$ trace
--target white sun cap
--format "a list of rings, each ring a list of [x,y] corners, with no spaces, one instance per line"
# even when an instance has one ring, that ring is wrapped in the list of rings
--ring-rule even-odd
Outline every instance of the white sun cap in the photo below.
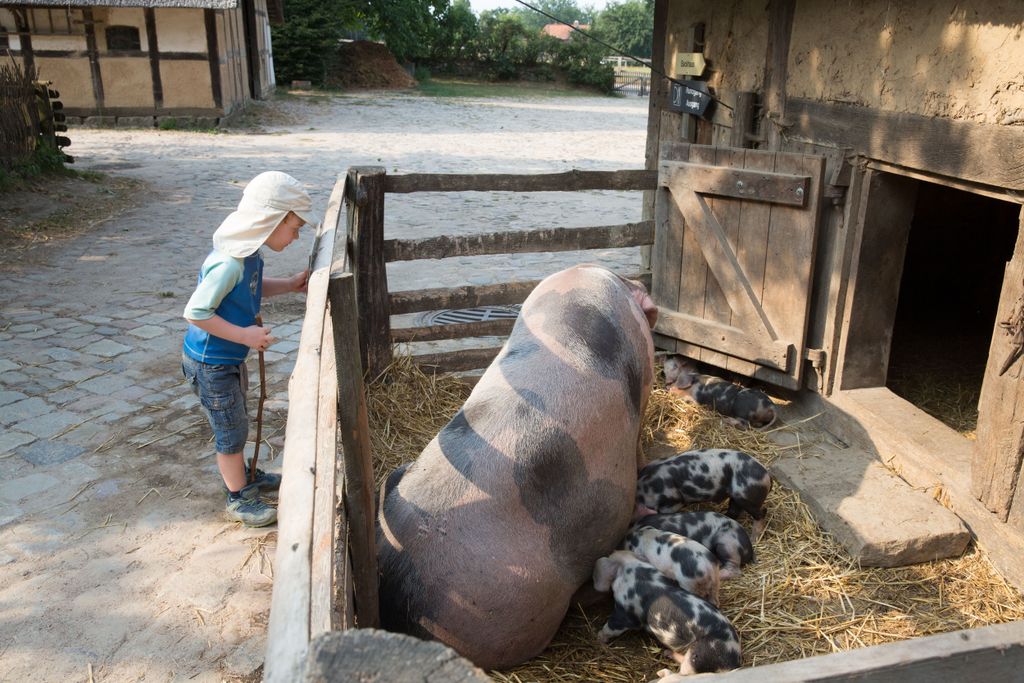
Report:
[[[311,198],[296,179],[282,172],[270,171],[259,174],[249,182],[245,188],[237,209],[226,218],[212,236],[216,251],[238,258],[243,258],[255,253],[291,210],[307,224],[315,225],[317,221],[312,209]]]

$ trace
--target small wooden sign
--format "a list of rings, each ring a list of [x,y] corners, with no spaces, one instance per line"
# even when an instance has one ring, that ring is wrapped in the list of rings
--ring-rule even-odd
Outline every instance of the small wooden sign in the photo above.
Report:
[[[672,111],[691,114],[703,118],[710,114],[709,109],[714,102],[707,85],[702,81],[685,80],[672,82],[668,109]]]
[[[676,64],[677,68],[677,75],[686,76],[698,77],[702,75],[705,69],[705,59],[703,54],[698,52],[692,53],[683,53],[678,56]]]

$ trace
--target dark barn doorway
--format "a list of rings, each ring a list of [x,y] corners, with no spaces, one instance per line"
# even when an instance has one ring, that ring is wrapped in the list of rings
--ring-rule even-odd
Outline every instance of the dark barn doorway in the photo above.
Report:
[[[920,184],[904,262],[887,376],[888,388],[965,436],[973,439],[978,417],[978,405],[1006,263],[1011,259],[1017,238],[1020,205],[930,183]]]

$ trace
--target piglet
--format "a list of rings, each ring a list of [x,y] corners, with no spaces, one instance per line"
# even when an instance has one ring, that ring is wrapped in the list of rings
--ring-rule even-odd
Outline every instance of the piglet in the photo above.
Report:
[[[617,551],[595,563],[594,584],[600,590],[612,590],[615,602],[612,614],[597,636],[604,643],[631,629],[645,629],[670,650],[672,656],[680,665],[680,674],[724,671],[739,667],[741,662],[741,648],[738,634],[726,617],[712,604],[681,588],[651,565],[639,559],[630,551]]]
[[[695,362],[679,355],[673,355],[666,358],[664,365],[666,387],[670,393],[679,394],[700,405],[709,407],[725,416],[730,423],[738,427],[751,427],[762,429],[772,424],[776,418],[775,406],[766,394],[758,390],[740,386],[718,377],[698,373]]]
[[[666,576],[674,580],[679,586],[717,606],[720,582],[718,560],[710,550],[696,541],[675,533],[663,531],[653,527],[644,526],[630,530],[624,541],[625,547],[640,559],[653,565]]]
[[[650,515],[642,518],[634,524],[629,533],[646,526],[681,535],[699,543],[711,551],[721,564],[719,579],[727,579],[740,576],[742,566],[755,561],[755,554],[747,532],[738,522],[715,511],[694,511],[688,512]]]
[[[745,510],[754,520],[754,538],[759,537],[764,528],[765,507],[764,503],[771,489],[772,479],[765,467],[749,454],[730,449],[702,449],[682,453],[649,463],[639,473],[637,487],[637,502],[661,513],[679,511],[684,504],[699,502],[719,502],[729,497],[728,516],[736,518]]]

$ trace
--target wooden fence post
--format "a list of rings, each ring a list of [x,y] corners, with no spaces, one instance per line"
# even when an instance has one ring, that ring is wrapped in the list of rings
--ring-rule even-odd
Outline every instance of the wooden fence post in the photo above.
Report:
[[[381,167],[356,167],[349,170],[348,235],[353,251],[353,272],[355,276],[355,293],[358,303],[360,353],[363,367],[374,377],[384,370],[392,361],[387,277],[383,251],[385,170]]]
[[[362,367],[357,350],[360,346],[359,323],[362,316],[357,308],[355,278],[352,273],[345,273],[331,278],[328,289],[338,380],[338,410],[344,462],[346,511],[349,523],[357,623],[360,628],[374,628],[379,625],[378,606],[378,585],[375,534],[374,480]]]

